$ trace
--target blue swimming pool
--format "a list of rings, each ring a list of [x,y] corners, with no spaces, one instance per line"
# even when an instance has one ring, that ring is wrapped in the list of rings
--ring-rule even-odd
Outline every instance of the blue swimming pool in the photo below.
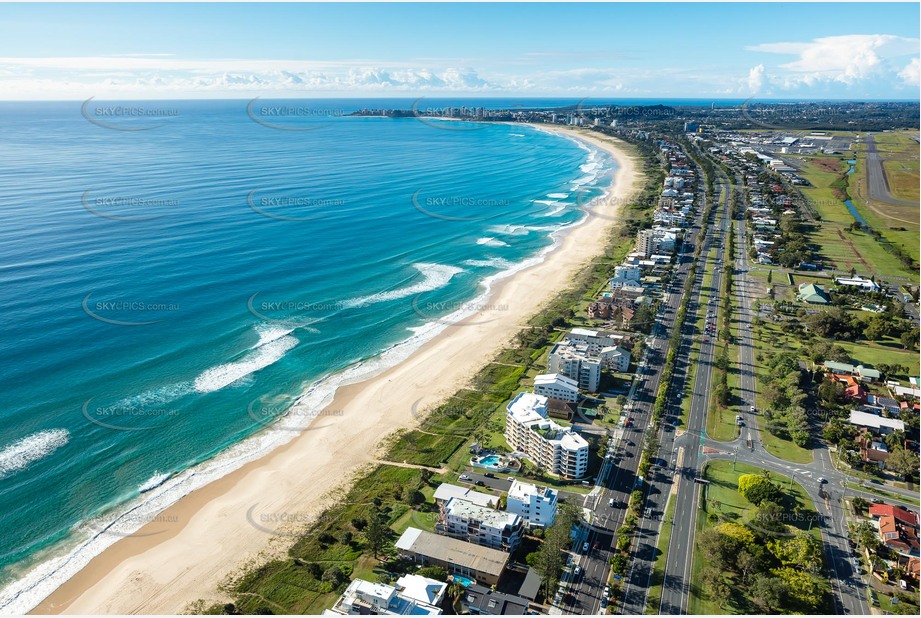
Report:
[[[487,466],[491,466],[495,467],[499,464],[500,460],[499,456],[495,455],[491,455],[485,457],[480,460],[480,464],[481,463]]]

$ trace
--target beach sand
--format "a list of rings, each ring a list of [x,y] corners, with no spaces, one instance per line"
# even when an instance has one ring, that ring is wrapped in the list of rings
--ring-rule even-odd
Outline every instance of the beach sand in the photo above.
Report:
[[[253,525],[253,515],[296,514],[299,519],[317,515],[363,466],[375,463],[380,441],[397,428],[415,425],[412,406],[421,399],[423,406],[431,407],[463,386],[485,362],[494,356],[544,303],[569,285],[572,276],[603,249],[624,202],[640,187],[634,160],[619,147],[620,142],[586,131],[552,127],[554,131],[576,136],[611,152],[619,163],[611,194],[584,223],[568,230],[558,247],[541,262],[497,283],[482,311],[450,327],[399,364],[366,381],[340,388],[328,408],[337,414],[316,419],[308,431],[260,459],[184,497],[136,535],[116,542],[44,600],[32,613],[66,613],[171,614],[183,612],[189,603],[202,598],[209,603],[230,600],[218,590],[218,584],[248,564],[285,552],[294,539],[286,537],[275,538],[261,526]],[[275,529],[275,524],[265,524],[268,531]]]

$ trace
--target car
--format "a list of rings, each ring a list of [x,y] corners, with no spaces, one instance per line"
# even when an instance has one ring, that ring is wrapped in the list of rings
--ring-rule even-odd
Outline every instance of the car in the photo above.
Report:
[[[827,483],[827,480],[823,477],[819,477],[817,480],[819,484],[823,484]]]
[[[489,478],[496,478],[494,474],[492,473],[486,473],[485,472],[484,477]]]
[[[480,480],[475,481],[475,485],[480,486],[482,486],[481,487],[486,485],[484,481]]]
[[[677,426],[679,425],[679,421],[677,418],[673,420],[673,426]]]
[[[507,476],[507,481],[512,482],[513,482],[515,481],[515,477],[509,476],[508,478]]]
[[[883,501],[879,498],[872,498],[871,501],[872,503],[877,504],[881,504],[882,502]]]
[[[600,547],[600,542],[598,542],[596,541],[593,546],[594,551],[595,550],[598,550]]]
[[[608,603],[608,598],[606,597],[602,597],[600,601],[600,606],[603,610],[607,607]]]
[[[589,544],[587,541],[583,543],[583,553],[587,553],[589,550]]]
[[[612,497],[610,500],[609,498],[608,505],[611,509],[612,508],[615,506],[615,501]]]
[[[459,478],[460,481],[468,481],[473,480],[468,475],[464,474],[461,474]]]
[[[652,508],[647,506],[644,512],[644,517],[646,518],[650,518],[652,515]]]
[[[574,570],[573,573],[574,577],[578,578],[581,574],[581,567],[577,565]]]
[[[756,409],[754,405],[750,406],[750,411],[751,413],[755,413],[756,411]]]
[[[707,337],[703,337],[703,342],[706,342],[704,343],[708,342],[708,338]]]
[[[735,417],[737,421],[740,420],[744,419],[743,418],[741,415],[737,414]]]

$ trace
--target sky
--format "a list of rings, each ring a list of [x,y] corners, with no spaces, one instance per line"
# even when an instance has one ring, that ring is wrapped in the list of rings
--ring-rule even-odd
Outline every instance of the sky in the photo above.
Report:
[[[919,3],[801,3],[425,4],[0,4],[0,100],[83,99],[91,96],[113,99],[152,99],[276,97],[406,97],[423,96],[517,97],[841,99],[919,99],[921,67],[919,63]]]

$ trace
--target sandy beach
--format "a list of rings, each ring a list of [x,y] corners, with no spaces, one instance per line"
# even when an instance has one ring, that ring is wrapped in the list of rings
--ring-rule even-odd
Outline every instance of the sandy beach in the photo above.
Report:
[[[553,127],[553,131],[573,135],[613,153],[619,165],[610,195],[596,206],[598,215],[568,230],[559,247],[541,263],[517,273],[495,285],[483,310],[451,326],[401,363],[364,382],[340,388],[328,409],[337,413],[317,419],[312,427],[288,444],[189,495],[162,513],[161,521],[148,524],[137,535],[118,541],[43,601],[32,613],[119,614],[171,614],[183,612],[189,603],[201,598],[210,603],[227,600],[217,585],[245,565],[286,550],[292,538],[273,538],[271,530],[252,525],[253,508],[260,513],[297,513],[300,520],[317,515],[363,466],[375,463],[380,441],[397,428],[414,425],[413,406],[420,399],[427,408],[457,391],[550,298],[568,285],[572,275],[602,250],[626,199],[640,187],[635,163],[614,140],[589,132]]]

